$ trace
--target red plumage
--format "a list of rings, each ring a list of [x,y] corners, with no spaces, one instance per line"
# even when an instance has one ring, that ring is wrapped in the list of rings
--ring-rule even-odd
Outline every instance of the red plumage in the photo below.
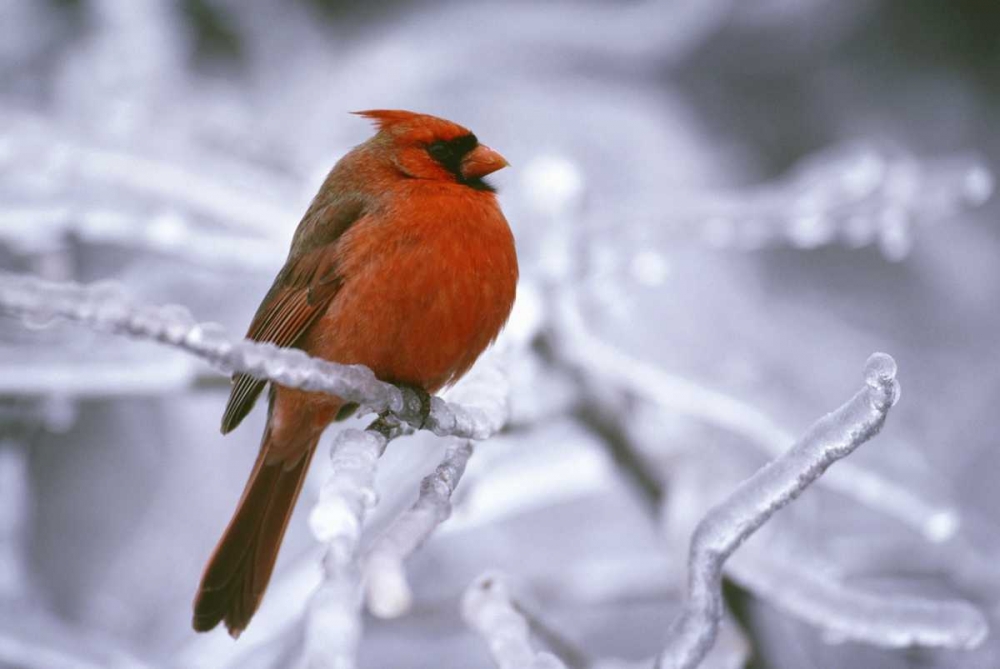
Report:
[[[513,304],[518,272],[513,238],[492,190],[482,179],[507,163],[462,126],[439,118],[397,110],[375,110],[358,113],[375,121],[379,133],[344,156],[332,169],[296,230],[289,257],[255,315],[247,336],[253,340],[300,348],[311,355],[346,364],[365,364],[383,381],[417,386],[432,393],[460,378],[501,331]],[[274,386],[259,456],[235,513],[207,566],[195,600],[194,629],[205,632],[223,621],[234,637],[247,626],[263,596],[289,519],[319,437],[344,404],[335,397]],[[266,383],[237,374],[222,423],[223,433],[235,428],[250,410]]]

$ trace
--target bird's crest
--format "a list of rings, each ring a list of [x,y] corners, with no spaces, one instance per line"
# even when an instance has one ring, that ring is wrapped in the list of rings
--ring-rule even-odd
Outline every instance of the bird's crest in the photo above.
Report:
[[[372,120],[380,131],[391,127],[399,123],[408,121],[424,115],[404,110],[395,110],[378,109],[374,110],[370,110],[351,112],[352,113]]]

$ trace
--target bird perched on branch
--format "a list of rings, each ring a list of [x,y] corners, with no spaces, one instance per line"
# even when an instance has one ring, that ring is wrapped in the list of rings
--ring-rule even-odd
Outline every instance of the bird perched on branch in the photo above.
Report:
[[[518,271],[513,236],[485,176],[508,165],[505,159],[462,126],[431,116],[393,109],[358,112],[376,123],[378,133],[348,153],[334,166],[296,229],[287,260],[256,313],[247,335],[252,340],[299,348],[313,356],[345,364],[365,364],[383,381],[411,386],[432,393],[460,378],[495,338],[507,320],[514,301]],[[209,631],[221,621],[236,638],[253,617],[269,581],[285,530],[322,431],[333,421],[352,409],[336,397],[272,385],[260,452],[233,517],[207,565],[194,604],[193,627],[198,631]],[[236,374],[222,422],[223,434],[235,428],[251,409],[266,383],[244,374]]]

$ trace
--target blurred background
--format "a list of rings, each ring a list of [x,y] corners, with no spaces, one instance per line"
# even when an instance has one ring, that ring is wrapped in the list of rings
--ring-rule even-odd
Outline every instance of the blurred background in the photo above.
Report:
[[[689,535],[705,510],[861,387],[863,361],[876,349],[895,356],[904,393],[881,435],[843,462],[743,547],[727,568],[727,623],[707,667],[996,669],[1000,646],[994,633],[978,644],[947,626],[915,643],[903,633],[916,610],[933,629],[941,607],[966,601],[993,626],[1000,620],[1000,526],[997,521],[1000,414],[1000,245],[992,177],[1000,155],[1000,5],[986,0],[712,0],[533,2],[269,0],[0,0],[0,269],[58,281],[117,281],[138,302],[176,303],[240,336],[281,264],[294,228],[330,165],[372,130],[350,110],[404,107],[466,124],[511,161],[493,180],[517,238],[523,278],[500,358],[513,388],[508,432],[479,446],[457,495],[455,514],[409,563],[415,607],[396,621],[366,617],[360,667],[490,667],[488,648],[460,619],[461,591],[486,568],[508,573],[518,604],[532,619],[537,642],[576,669],[639,661],[656,654],[682,598]],[[182,353],[81,328],[0,316],[0,667],[283,667],[318,575],[320,551],[305,521],[330,466],[318,457],[261,611],[238,644],[219,631],[197,637],[190,629],[190,605],[202,566],[230,515],[255,455],[263,420],[261,408],[225,440],[217,432],[228,380]],[[380,502],[365,532],[366,543],[406,506],[444,451],[440,440],[420,436],[394,442],[379,465]]]

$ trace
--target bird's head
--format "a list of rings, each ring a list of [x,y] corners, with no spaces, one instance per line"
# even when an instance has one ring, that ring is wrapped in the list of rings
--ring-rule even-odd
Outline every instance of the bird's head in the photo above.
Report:
[[[385,150],[395,166],[408,177],[459,183],[478,190],[494,191],[492,187],[484,181],[484,177],[508,165],[507,161],[498,152],[480,143],[471,131],[455,123],[434,116],[399,110],[368,110],[354,113],[374,121],[379,131],[373,141]]]

